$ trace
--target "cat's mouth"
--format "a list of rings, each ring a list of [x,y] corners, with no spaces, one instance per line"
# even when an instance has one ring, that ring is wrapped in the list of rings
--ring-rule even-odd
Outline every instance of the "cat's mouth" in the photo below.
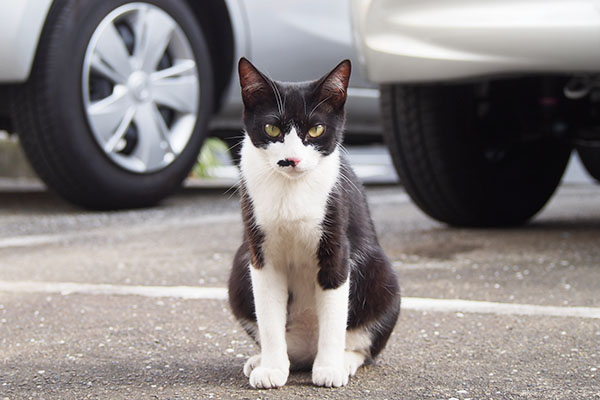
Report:
[[[302,177],[306,172],[305,170],[301,170],[294,168],[289,168],[281,169],[283,168],[278,168],[278,172],[290,179],[296,179]]]

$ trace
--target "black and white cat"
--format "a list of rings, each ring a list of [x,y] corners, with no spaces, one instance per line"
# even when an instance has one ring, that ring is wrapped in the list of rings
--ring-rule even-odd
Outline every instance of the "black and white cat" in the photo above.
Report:
[[[341,62],[330,74],[315,82],[287,83],[271,81],[243,57],[238,64],[244,107],[243,117],[246,133],[241,152],[241,203],[245,232],[243,242],[236,254],[229,282],[229,299],[234,314],[248,333],[260,344],[261,352],[247,361],[243,369],[252,386],[258,388],[281,387],[286,383],[290,369],[312,369],[312,381],[317,386],[339,387],[347,384],[349,376],[383,349],[397,320],[400,304],[398,281],[377,239],[364,193],[341,148],[345,115],[344,107],[351,68],[349,60]]]

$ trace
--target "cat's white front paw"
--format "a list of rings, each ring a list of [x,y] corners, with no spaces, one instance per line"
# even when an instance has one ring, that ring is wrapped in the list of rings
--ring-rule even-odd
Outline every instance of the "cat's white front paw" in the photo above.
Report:
[[[261,355],[257,354],[249,358],[246,362],[243,368],[243,371],[246,377],[250,377],[251,372],[257,367],[260,366],[261,359]]]
[[[328,387],[339,387],[344,386],[348,384],[349,376],[348,370],[344,367],[324,366],[314,366],[312,372],[312,380],[314,385]]]
[[[289,369],[287,370],[282,369],[278,368],[269,368],[258,366],[251,371],[249,379],[250,384],[253,388],[264,389],[276,388],[284,386],[287,380],[289,373]]]

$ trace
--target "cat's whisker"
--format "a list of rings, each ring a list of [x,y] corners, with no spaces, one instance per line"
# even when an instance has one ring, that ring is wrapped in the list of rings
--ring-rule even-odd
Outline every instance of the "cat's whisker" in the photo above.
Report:
[[[228,200],[232,200],[230,199],[235,195],[240,192],[242,183],[241,184],[241,180],[240,180],[229,187],[223,194],[226,195],[229,193]]]
[[[350,178],[345,175],[343,170],[341,169],[340,168],[340,173],[339,175],[341,178],[358,192],[360,193],[361,192],[359,188],[354,184]]]
[[[230,194],[228,197],[228,200],[231,200],[235,195],[239,193],[239,189],[235,188],[237,189],[235,190],[231,193]]]
[[[239,142],[229,147],[227,150],[230,151],[237,147],[242,145],[243,143],[243,141],[239,141]]]
[[[338,182],[337,188],[346,194],[351,195],[353,192],[352,188],[348,188],[343,185],[344,182],[347,182],[347,177],[340,172],[339,175],[340,180]]]
[[[350,157],[350,154],[346,147],[341,143],[337,145],[339,146],[338,147],[342,153],[348,157]]]
[[[245,137],[245,135],[242,135],[238,136],[228,136],[227,139],[244,139]]]
[[[280,112],[282,115],[283,116],[285,111],[285,107],[282,100],[281,94],[276,84],[274,82],[274,86],[278,96],[279,100],[279,102],[281,106]]]
[[[271,117],[278,120],[281,120],[283,116],[281,114],[272,113],[264,115],[267,117]]]
[[[330,95],[318,103],[311,111],[308,116],[309,120],[310,119],[312,115],[317,109],[317,108],[331,98],[332,96]]]
[[[269,80],[269,84],[270,84],[274,93],[279,113],[283,116],[284,112],[284,108],[282,103],[281,96],[276,84],[271,80]]]

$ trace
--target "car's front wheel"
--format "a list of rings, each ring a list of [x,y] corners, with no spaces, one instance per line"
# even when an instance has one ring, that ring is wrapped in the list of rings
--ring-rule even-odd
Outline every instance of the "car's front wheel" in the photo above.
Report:
[[[124,0],[65,0],[54,2],[44,28],[30,79],[24,87],[17,91],[13,112],[24,149],[36,171],[48,185],[70,201],[90,208],[122,208],[152,205],[177,189],[192,167],[204,138],[213,100],[213,82],[209,52],[203,34],[187,3],[182,0],[148,0],[132,2]]]
[[[387,142],[402,183],[413,200],[425,213],[440,221],[457,226],[498,226],[518,224],[527,220],[541,209],[557,187],[569,158],[570,146],[563,139],[565,126],[558,117],[550,123],[549,119],[558,113],[558,101],[553,96],[541,96],[542,85],[537,80],[525,79],[487,84],[437,85],[390,85],[382,87],[382,108]]]

